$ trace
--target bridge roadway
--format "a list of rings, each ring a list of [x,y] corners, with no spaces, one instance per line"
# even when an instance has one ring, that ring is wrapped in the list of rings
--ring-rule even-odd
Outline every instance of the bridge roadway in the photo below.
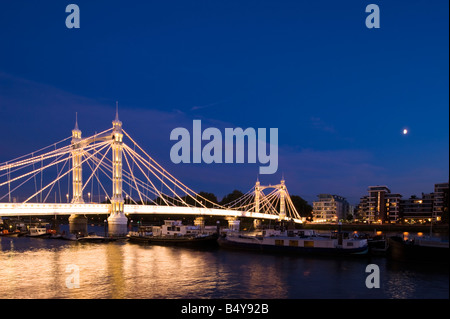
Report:
[[[100,214],[110,214],[111,204],[97,204],[93,203],[89,204],[53,203],[0,203],[0,217],[35,216],[45,216],[81,214],[85,215]],[[270,219],[274,220],[280,218],[276,215],[244,211],[231,210],[196,207],[181,207],[153,205],[124,205],[124,212],[126,215],[133,214],[161,214],[176,215],[184,214],[188,215],[207,216],[239,217],[243,217],[263,219]],[[301,223],[302,221],[294,219],[295,223]]]

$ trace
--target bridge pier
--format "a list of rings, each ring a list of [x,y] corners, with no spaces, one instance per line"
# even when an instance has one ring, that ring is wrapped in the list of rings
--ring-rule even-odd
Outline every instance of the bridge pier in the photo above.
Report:
[[[262,227],[262,223],[260,219],[254,219],[253,222],[253,227],[256,229],[261,229]]]
[[[123,213],[121,214],[112,214],[107,218],[108,226],[108,235],[113,236],[123,236],[127,234],[128,232],[127,226],[128,224],[128,219]]]
[[[69,216],[69,232],[72,234],[79,234],[83,236],[87,235],[87,221],[88,221],[87,217],[83,215],[73,214]]]
[[[240,229],[240,220],[238,218],[234,217],[227,217],[226,219],[228,222],[228,228],[232,231],[239,231]]]
[[[194,221],[194,225],[200,227],[201,232],[204,232],[205,225],[205,221],[204,217],[196,217]]]

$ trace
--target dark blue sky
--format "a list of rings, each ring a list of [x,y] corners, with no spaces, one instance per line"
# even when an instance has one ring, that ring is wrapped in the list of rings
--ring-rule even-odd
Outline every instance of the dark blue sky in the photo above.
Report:
[[[311,202],[320,193],[333,193],[346,197],[353,203],[366,194],[367,186],[382,184],[405,196],[433,191],[434,183],[449,181],[449,84],[448,1],[241,1],[89,1],[75,0],[70,2],[56,1],[1,1],[0,9],[0,163],[68,137],[74,124],[75,112],[79,113],[79,124],[84,136],[111,127],[116,99],[120,104],[120,115],[125,129],[166,168],[194,189],[214,192],[220,197],[236,188],[245,191],[251,188],[257,176],[259,164],[171,164],[169,153],[174,142],[169,140],[170,131],[179,126],[191,129],[193,119],[201,119],[205,127],[279,128],[279,173],[260,177],[262,183],[278,183],[283,173],[291,194],[299,194]],[[381,12],[381,29],[367,29],[365,7],[371,3],[379,4]],[[77,3],[81,12],[81,29],[67,29],[65,7],[70,3]],[[401,134],[404,127],[409,129],[409,135]]]

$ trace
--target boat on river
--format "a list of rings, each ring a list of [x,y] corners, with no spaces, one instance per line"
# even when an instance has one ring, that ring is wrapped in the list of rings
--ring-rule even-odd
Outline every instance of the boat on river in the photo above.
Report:
[[[130,241],[137,242],[160,245],[194,246],[197,247],[213,245],[217,245],[217,241],[218,235],[215,226],[211,227],[195,225],[183,225],[181,221],[177,220],[165,220],[163,226],[141,226],[137,232],[129,232],[128,237]]]
[[[393,236],[389,238],[389,255],[393,260],[431,263],[442,263],[449,264],[449,241],[444,241],[439,238],[433,237],[420,237],[406,238],[402,236]]]
[[[20,233],[20,231],[15,231],[3,230],[0,232],[0,236],[3,237],[18,237]]]
[[[75,234],[63,232],[61,235],[61,239],[71,241],[76,241],[78,240],[78,236]]]
[[[115,241],[116,239],[117,238],[101,236],[94,233],[89,233],[87,236],[77,237],[77,241],[82,242],[104,242]]]
[[[36,227],[31,227],[29,228],[29,232],[27,235],[28,237],[41,238],[47,238],[51,236],[51,233],[48,232],[46,227],[34,226]]]
[[[283,230],[268,229],[251,233],[235,232],[228,232],[227,235],[218,239],[219,246],[225,248],[277,253],[288,253],[302,255],[360,255],[367,254],[368,250],[368,244],[367,239],[362,239],[350,237],[344,238],[344,233],[337,233],[337,237],[331,236],[320,236],[313,230],[308,229],[294,230]]]

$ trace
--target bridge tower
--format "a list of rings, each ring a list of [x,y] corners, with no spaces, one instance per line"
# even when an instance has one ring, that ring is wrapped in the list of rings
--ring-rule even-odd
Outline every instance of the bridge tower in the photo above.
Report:
[[[73,170],[72,174],[73,180],[73,191],[72,204],[83,204],[84,202],[82,192],[83,187],[82,174],[82,158],[83,148],[81,144],[82,139],[81,136],[81,131],[78,126],[77,117],[76,120],[75,127],[72,131],[72,139],[71,143],[72,149],[72,160]],[[76,233],[87,234],[87,219],[84,215],[72,214],[69,218],[69,229],[71,233]]]
[[[285,205],[285,198],[286,192],[285,179],[281,180],[281,184],[279,185],[280,199],[280,211],[279,218],[280,220],[284,220],[286,216]]]
[[[261,186],[259,180],[256,181],[254,194],[255,196],[255,211],[256,213],[260,213],[260,208],[261,196],[264,198],[265,195],[261,191],[268,188],[274,188],[278,190],[278,194],[280,202],[280,205],[279,220],[284,220],[286,217],[286,200],[287,190],[284,179],[282,179],[280,183],[280,184],[277,185]]]
[[[78,127],[77,118],[76,120],[75,127],[72,131],[72,143],[71,141],[72,149],[72,153],[73,175],[73,191],[72,204],[83,204],[84,202],[82,194],[83,185],[82,176],[82,157],[83,149],[81,143],[81,131]]]
[[[123,141],[122,123],[119,119],[118,112],[118,106],[116,102],[116,119],[112,122],[113,126],[112,137],[113,141],[112,146],[112,164],[113,168],[112,185],[113,190],[111,201],[111,213],[108,219],[109,234],[113,235],[125,235],[127,232],[127,224],[128,220],[124,213],[124,201],[122,187],[122,163]]]
[[[259,180],[257,180],[255,187],[255,212],[258,213],[259,213],[260,209],[260,191],[261,189]]]

